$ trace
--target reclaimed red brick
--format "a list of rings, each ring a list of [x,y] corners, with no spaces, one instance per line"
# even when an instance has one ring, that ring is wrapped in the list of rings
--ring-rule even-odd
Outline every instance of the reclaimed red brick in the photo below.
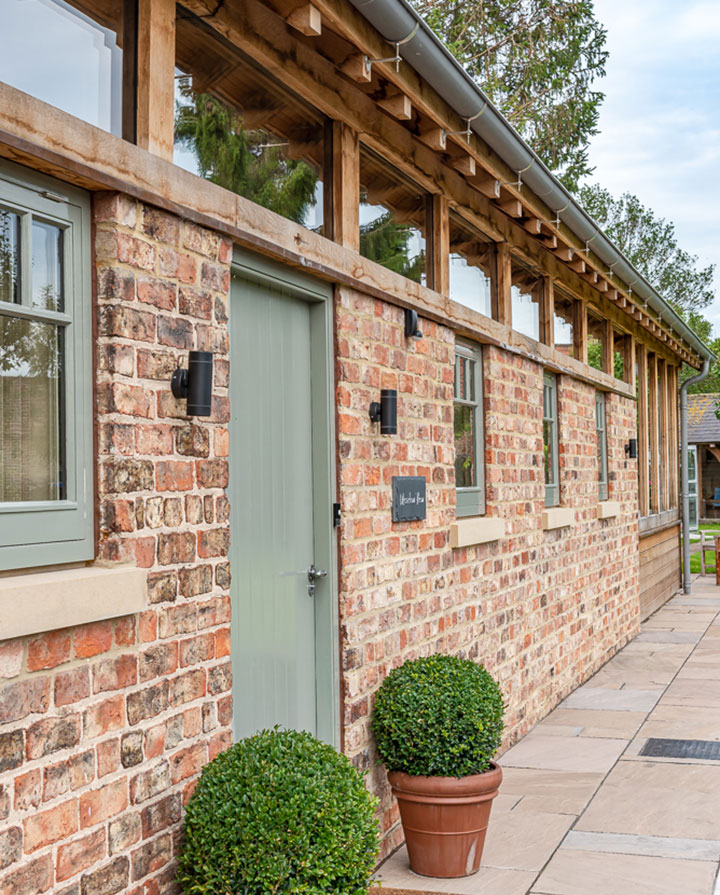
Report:
[[[69,837],[78,830],[78,799],[72,799],[43,812],[36,813],[24,819],[23,823],[24,831],[24,850],[27,855],[40,848]]]
[[[45,854],[0,877],[0,895],[38,895],[49,890],[52,886],[54,871],[52,856],[49,854]]]
[[[194,560],[196,551],[195,544],[195,535],[191,532],[172,532],[167,534],[159,534],[158,539],[158,561],[160,565],[175,565],[179,563],[188,563]]]
[[[142,827],[140,814],[136,812],[128,812],[110,823],[108,827],[109,851],[111,855],[123,850],[136,843],[140,840],[142,833]]]
[[[106,834],[103,828],[65,845],[59,847],[57,852],[56,867],[56,881],[60,882],[88,868],[106,856],[107,852]]]
[[[207,744],[200,742],[181,750],[170,757],[170,763],[172,783],[175,784],[200,772],[203,766],[208,761],[207,752]]]
[[[154,394],[150,390],[122,382],[114,383],[100,383],[98,387],[98,405],[101,412],[106,413],[116,413],[136,417],[149,418],[154,415]]]
[[[97,777],[101,778],[119,769],[121,765],[120,758],[120,740],[115,738],[96,745]]]
[[[101,336],[125,338],[143,342],[154,342],[156,335],[156,319],[153,313],[146,311],[141,311],[121,305],[110,305],[100,308],[98,317],[99,321],[98,329]]]
[[[172,674],[178,668],[178,645],[176,641],[157,643],[140,653],[139,670],[140,681],[144,682],[160,676]]]
[[[212,300],[209,292],[197,290],[187,286],[180,287],[178,298],[178,308],[180,313],[188,316],[208,320],[212,317]]]
[[[42,800],[43,778],[42,772],[38,767],[23,774],[18,775],[15,779],[14,785],[15,789],[14,804],[15,809],[19,811],[25,811],[33,807],[37,807]]]
[[[168,680],[163,680],[144,689],[127,695],[127,707],[128,723],[132,726],[146,719],[155,717],[167,709],[168,705]]]
[[[22,856],[22,839],[23,835],[20,827],[16,826],[0,831],[0,871],[4,870],[12,864],[18,861]],[[177,799],[180,800],[179,794]]]
[[[132,864],[132,880],[137,881],[151,873],[165,866],[169,861],[172,855],[172,840],[169,834],[160,836],[145,843],[133,852],[131,856]]]
[[[158,491],[176,491],[189,490],[194,487],[193,464],[187,461],[178,461],[171,460],[158,462],[156,466],[156,486]]]
[[[4,733],[0,733],[0,773],[19,767],[23,763],[24,757],[24,734],[23,730],[17,730]]]
[[[197,596],[212,591],[212,566],[208,565],[203,565],[199,566],[181,568],[178,572],[178,591],[180,595],[187,598]]]
[[[67,792],[74,791],[91,783],[95,775],[94,757],[92,751],[88,751],[43,768],[43,791],[42,798],[44,802],[50,801]]]
[[[204,460],[200,461],[196,461],[196,473],[198,486],[202,488],[223,488],[227,487],[228,481],[228,462],[225,460]]]
[[[206,662],[214,658],[215,654],[215,636],[211,633],[207,633],[180,642],[180,662],[181,668]]]
[[[116,620],[114,628],[114,637],[116,646],[122,647],[134,645],[136,641],[136,619],[134,615]]]
[[[141,811],[142,833],[143,839],[147,839],[176,824],[180,821],[182,806],[180,794],[174,793],[148,806]]]
[[[177,285],[169,281],[155,279],[139,278],[137,281],[137,295],[138,301],[165,310],[172,310],[176,307],[177,301]]]
[[[15,677],[21,673],[24,654],[23,642],[19,640],[10,640],[0,643],[0,678],[5,679],[9,679]]]
[[[52,668],[68,660],[70,656],[71,640],[70,633],[64,628],[63,630],[51,632],[32,639],[28,642],[27,665],[29,671],[36,671],[41,669]]]
[[[170,766],[167,760],[163,760],[157,764],[138,774],[130,780],[130,798],[132,804],[138,804],[148,800],[170,788],[172,782]]]
[[[198,555],[202,558],[206,558],[222,556],[226,556],[229,550],[230,534],[227,528],[218,528],[205,531],[199,531],[197,535],[197,549]]]
[[[130,653],[101,661],[93,664],[93,693],[127,688],[137,683],[137,658],[135,654]]]
[[[91,872],[83,875],[81,882],[81,895],[116,895],[121,892],[125,892],[129,881],[129,872],[130,862],[126,856],[120,856],[109,864]]]
[[[206,673],[204,669],[200,668],[188,672],[170,680],[169,701],[171,706],[176,707],[183,704],[203,697],[206,692]]]
[[[109,732],[121,729],[126,722],[125,711],[125,700],[123,694],[118,694],[91,706],[84,711],[83,718],[83,730],[85,738],[93,738],[102,736]]]
[[[80,741],[81,729],[81,721],[79,713],[61,718],[46,718],[36,722],[27,729],[26,754],[28,760],[38,759],[55,751],[77,745]]]
[[[0,690],[0,724],[16,721],[34,713],[44,713],[48,707],[50,695],[50,677],[34,677],[4,685]]]
[[[104,786],[81,795],[79,801],[80,828],[91,827],[123,812],[128,804],[128,786],[126,778],[121,778]]]
[[[168,317],[160,314],[157,319],[157,339],[160,344],[179,349],[189,349],[193,347],[193,339],[194,333],[192,324],[186,320],[174,317]]]
[[[112,645],[112,623],[108,621],[99,621],[80,626],[74,629],[74,649],[76,658],[87,658],[97,655],[110,649]]]
[[[138,378],[168,382],[171,378],[173,373],[178,366],[178,358],[176,352],[152,350],[154,349],[137,348],[137,372]],[[169,453],[169,450],[161,453]]]

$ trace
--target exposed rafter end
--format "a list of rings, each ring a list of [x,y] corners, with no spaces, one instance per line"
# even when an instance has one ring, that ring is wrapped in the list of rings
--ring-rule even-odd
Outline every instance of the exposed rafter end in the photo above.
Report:
[[[371,68],[367,63],[367,57],[363,54],[354,54],[345,61],[340,68],[343,73],[356,82],[363,82],[368,83],[372,80]]]
[[[287,16],[286,21],[289,25],[306,36],[319,36],[322,32],[322,18],[320,10],[311,4],[306,4],[294,10],[291,14]]]
[[[560,260],[568,263],[571,262],[574,256],[574,248],[564,245],[559,245],[554,252],[554,253]]]
[[[529,233],[533,235],[537,236],[541,234],[542,224],[541,220],[534,217],[529,219],[523,224],[523,228]]]
[[[472,181],[472,185],[480,192],[487,197],[496,200],[500,197],[500,181],[490,176],[482,175],[477,175]]]
[[[522,204],[519,200],[511,199],[499,203],[499,207],[507,214],[511,217],[515,218],[519,218],[523,216],[523,209]]]
[[[476,173],[476,164],[475,159],[471,156],[467,155],[451,160],[452,167],[460,173],[468,177],[473,177]]]
[[[412,116],[412,106],[410,98],[404,94],[400,93],[386,97],[378,101],[378,105],[398,120],[411,120]]]
[[[576,272],[582,274],[586,271],[586,266],[585,261],[581,258],[577,257],[572,259],[569,263],[570,268]]]
[[[446,132],[442,127],[437,126],[424,129],[420,133],[419,137],[422,142],[430,148],[436,151],[445,151],[447,147]]]

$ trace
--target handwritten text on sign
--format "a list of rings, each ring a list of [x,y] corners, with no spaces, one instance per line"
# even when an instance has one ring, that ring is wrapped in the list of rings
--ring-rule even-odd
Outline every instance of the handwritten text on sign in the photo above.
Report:
[[[415,520],[421,520],[426,518],[426,479],[421,476],[393,476],[392,481],[392,520],[395,522]]]

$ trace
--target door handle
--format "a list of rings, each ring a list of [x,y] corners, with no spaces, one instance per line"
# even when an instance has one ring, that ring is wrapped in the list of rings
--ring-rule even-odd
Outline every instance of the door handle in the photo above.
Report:
[[[311,598],[315,596],[316,581],[327,576],[328,570],[316,569],[315,564],[311,564],[307,570],[308,587],[307,585],[308,594]]]

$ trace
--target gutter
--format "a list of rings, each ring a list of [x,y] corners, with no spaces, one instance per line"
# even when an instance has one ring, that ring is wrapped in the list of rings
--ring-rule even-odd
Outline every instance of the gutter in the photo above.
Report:
[[[532,191],[553,210],[559,220],[563,223],[603,261],[623,282],[651,308],[704,359],[715,360],[714,355],[605,235],[597,223],[587,214],[498,110],[407,0],[349,0],[388,42],[395,44],[400,55],[460,116],[468,121],[469,127],[499,155],[522,179]]]
[[[690,553],[689,507],[688,464],[688,421],[687,392],[689,387],[705,378],[709,369],[709,358],[705,357],[703,363],[702,371],[684,382],[680,388],[680,445],[681,467],[681,501],[683,573],[683,590],[685,594],[691,594]]]

